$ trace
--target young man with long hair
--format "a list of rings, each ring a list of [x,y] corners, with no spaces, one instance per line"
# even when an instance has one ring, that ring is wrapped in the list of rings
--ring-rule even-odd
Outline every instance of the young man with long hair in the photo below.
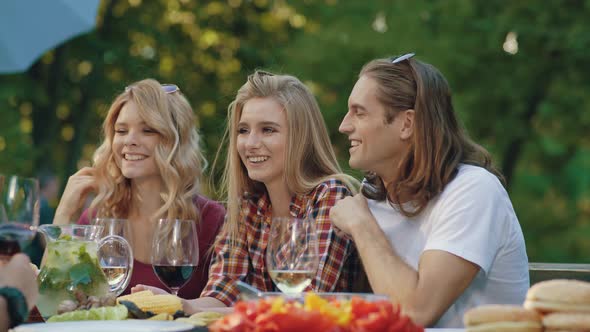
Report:
[[[493,167],[489,153],[482,147],[470,140],[460,124],[453,109],[449,85],[440,72],[431,65],[412,58],[413,53],[401,57],[374,60],[364,66],[349,98],[348,111],[339,128],[350,140],[350,166],[368,172],[368,179],[361,194],[339,201],[330,213],[333,224],[354,239],[373,291],[390,295],[414,321],[425,326],[448,327],[461,327],[463,312],[471,307],[488,303],[522,304],[529,285],[528,264],[523,234],[499,172]]]

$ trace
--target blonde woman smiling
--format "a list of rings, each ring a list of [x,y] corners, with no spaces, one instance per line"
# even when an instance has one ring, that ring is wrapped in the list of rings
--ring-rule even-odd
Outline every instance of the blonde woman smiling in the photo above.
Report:
[[[150,259],[154,222],[159,218],[194,220],[197,225],[199,247],[201,254],[199,265],[188,284],[180,290],[179,296],[186,298],[198,297],[208,279],[208,270],[211,256],[205,254],[211,246],[223,222],[225,211],[221,205],[206,198],[199,193],[202,171],[206,163],[200,149],[192,108],[176,85],[162,85],[151,78],[130,84],[112,103],[103,125],[104,139],[94,156],[94,167],[85,167],[70,177],[56,213],[54,224],[68,223],[84,201],[84,197],[90,192],[97,194],[90,207],[92,216],[128,219],[135,262],[129,288],[139,283],[164,288],[152,270]],[[78,223],[89,223],[89,211],[85,211]]]
[[[235,99],[229,106],[226,139],[230,138],[222,187],[226,192],[228,213],[227,220],[215,246],[215,252],[210,271],[210,279],[200,298],[185,302],[185,312],[190,313],[209,307],[233,306],[239,293],[234,282],[241,280],[262,291],[276,291],[265,262],[265,253],[269,238],[269,231],[272,218],[290,216],[301,218],[309,217],[315,223],[318,236],[320,260],[318,271],[307,290],[330,292],[335,291],[350,291],[357,272],[357,256],[352,242],[336,233],[330,222],[329,211],[336,201],[352,194],[356,183],[354,179],[342,173],[337,163],[318,104],[308,88],[295,77],[258,71],[248,77],[247,81],[239,90]],[[132,291],[139,291],[145,287],[137,287]]]

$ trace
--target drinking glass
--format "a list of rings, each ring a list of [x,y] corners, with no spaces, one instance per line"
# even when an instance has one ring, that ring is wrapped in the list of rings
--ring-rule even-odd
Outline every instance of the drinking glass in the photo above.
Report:
[[[0,262],[9,260],[11,256],[21,251],[33,241],[39,221],[39,187],[38,180],[34,178],[27,178],[15,175],[4,175],[0,174]]]
[[[199,256],[198,239],[194,220],[164,219],[159,219],[154,232],[152,255],[152,266],[155,273],[161,282],[169,288],[172,294],[177,295],[179,289],[185,285],[190,279],[198,264]]]
[[[107,279],[111,291],[116,290],[115,295],[120,295],[127,287],[131,278],[133,269],[133,255],[130,243],[131,234],[128,219],[106,218],[94,218],[94,224],[102,227],[100,238],[111,236],[99,249],[100,265]]]
[[[266,263],[270,275],[278,289],[287,294],[291,294],[295,295],[300,293],[311,284],[312,280],[316,274],[319,262],[318,245],[317,235],[314,222],[310,219],[303,219],[288,217],[274,217],[272,221],[268,244],[266,254]]]

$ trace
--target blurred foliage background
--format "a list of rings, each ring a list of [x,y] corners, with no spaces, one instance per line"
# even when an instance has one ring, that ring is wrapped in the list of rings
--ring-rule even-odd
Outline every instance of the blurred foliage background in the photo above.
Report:
[[[433,64],[441,70],[453,88],[455,106],[470,135],[489,149],[508,180],[508,189],[525,233],[530,261],[563,262],[590,262],[590,62],[590,25],[586,24],[590,13],[590,1],[483,1],[451,0],[447,1],[269,0],[194,1],[190,0],[102,0],[96,31],[74,39],[47,53],[24,74],[0,75],[0,171],[34,176],[44,169],[55,170],[64,186],[69,175],[91,162],[92,154],[100,141],[100,126],[112,99],[130,83],[148,77],[167,83],[177,83],[194,106],[208,159],[212,161],[221,138],[228,104],[249,73],[258,68],[293,74],[310,86],[318,98],[342,165],[347,170],[347,139],[336,130],[346,110],[348,95],[363,64],[371,59],[414,51],[419,59]],[[211,188],[203,188],[210,196],[215,195]],[[217,176],[207,173],[214,183]]]

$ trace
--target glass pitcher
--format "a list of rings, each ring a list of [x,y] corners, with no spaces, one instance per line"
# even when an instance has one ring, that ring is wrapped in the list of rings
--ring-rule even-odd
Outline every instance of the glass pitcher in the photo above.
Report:
[[[56,314],[59,304],[66,300],[78,301],[81,296],[88,297],[92,296],[102,297],[110,293],[119,294],[125,289],[129,281],[132,271],[133,258],[131,248],[124,238],[114,235],[102,236],[103,227],[96,225],[42,225],[38,229],[45,237],[47,244],[45,254],[38,277],[39,293],[37,304],[38,309],[44,319]],[[123,276],[119,278],[117,282],[109,282],[103,269],[113,267],[102,267],[100,261],[108,261],[109,250],[102,249],[116,242],[126,252],[122,255],[128,259],[119,267],[119,271]]]

